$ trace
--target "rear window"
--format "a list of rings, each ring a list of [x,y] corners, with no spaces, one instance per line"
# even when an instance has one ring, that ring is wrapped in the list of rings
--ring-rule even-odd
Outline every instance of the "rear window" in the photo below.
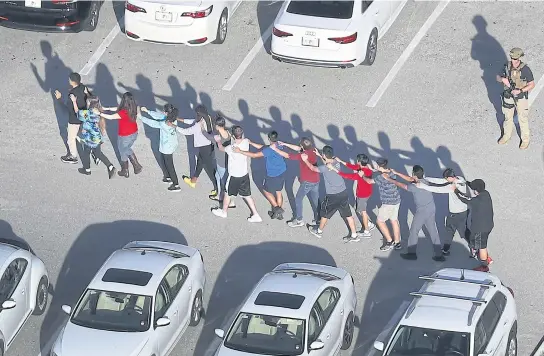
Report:
[[[267,291],[259,293],[254,303],[255,305],[277,307],[291,309],[295,310],[300,308],[305,299],[305,297],[299,295],[283,293],[275,292],[270,292]]]
[[[109,268],[105,273],[102,279],[103,282],[117,283],[134,285],[141,286],[146,286],[151,278],[153,274],[146,272],[125,269]]]
[[[354,1],[292,1],[287,8],[286,12],[293,14],[317,17],[325,18],[344,19],[348,19],[352,18],[354,5]]]

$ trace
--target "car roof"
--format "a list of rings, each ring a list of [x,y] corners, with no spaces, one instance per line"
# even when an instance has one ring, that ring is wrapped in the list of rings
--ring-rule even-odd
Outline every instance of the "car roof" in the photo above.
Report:
[[[416,293],[412,302],[400,324],[439,330],[466,332],[471,332],[484,309],[502,283],[497,277],[485,272],[448,268],[443,269],[428,277],[420,277],[426,281],[420,290]],[[460,280],[463,275],[465,280]],[[440,314],[439,318],[435,317]]]
[[[143,251],[140,249],[121,249],[114,252],[101,268],[90,283],[88,288],[97,290],[114,291],[133,294],[144,295],[154,295],[158,287],[163,275],[170,266],[174,264],[181,264],[188,266],[191,257],[174,257],[167,253],[151,250]],[[143,285],[109,282],[102,281],[109,269],[117,269],[144,272],[142,275],[144,278],[146,273],[152,275],[147,283]],[[108,280],[108,275],[105,279]]]

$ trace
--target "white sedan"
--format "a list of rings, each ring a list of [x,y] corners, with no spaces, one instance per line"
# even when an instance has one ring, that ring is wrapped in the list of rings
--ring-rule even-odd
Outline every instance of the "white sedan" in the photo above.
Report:
[[[190,1],[153,0],[127,0],[125,6],[125,35],[132,40],[169,44],[185,44],[191,46],[204,45],[210,43],[222,44],[226,39],[228,31],[228,24],[237,7],[241,4],[241,0],[229,1],[196,0]]]
[[[130,243],[123,248],[113,253],[97,273],[73,309],[65,304],[62,308],[70,317],[54,344],[51,356],[83,356],[112,355],[112,346],[116,356],[165,356],[169,354],[181,337],[188,325],[195,326],[200,322],[203,308],[202,298],[206,279],[202,255],[195,249],[183,245],[156,241],[139,241]]]
[[[282,62],[315,66],[337,68],[345,68],[357,66],[362,63],[372,65],[376,58],[378,46],[378,40],[389,28],[405,5],[406,0],[342,1],[286,1],[283,5],[275,19],[271,44],[271,53],[273,58]]]
[[[215,355],[220,356],[265,355],[304,355],[327,356],[337,355],[340,349],[348,349],[352,344],[354,328],[354,314],[357,302],[353,279],[349,273],[339,268],[314,264],[294,263],[280,265],[263,277],[246,300],[229,330],[216,329],[215,334],[224,339]]]
[[[30,314],[41,315],[45,310],[47,305],[49,280],[47,271],[43,262],[31,252],[29,248],[16,241],[0,239],[0,351],[0,355],[4,355],[18,333],[24,325]]]

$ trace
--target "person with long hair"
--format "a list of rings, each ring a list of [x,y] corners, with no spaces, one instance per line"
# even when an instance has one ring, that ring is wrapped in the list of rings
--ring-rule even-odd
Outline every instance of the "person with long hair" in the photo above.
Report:
[[[179,185],[178,178],[173,161],[173,154],[178,146],[178,139],[176,129],[178,128],[176,123],[179,111],[171,104],[165,104],[163,112],[155,111],[151,111],[144,107],[139,108],[138,117],[143,123],[151,127],[160,129],[160,138],[159,151],[162,157],[163,181],[165,183],[171,183],[168,190],[172,192],[179,192],[181,189]],[[142,113],[145,113],[148,117],[143,116]]]
[[[195,188],[198,179],[203,169],[204,169],[213,185],[213,189],[208,196],[213,199],[219,192],[216,177],[215,179],[216,163],[214,151],[215,142],[210,141],[203,133],[212,134],[213,130],[212,120],[206,108],[199,104],[195,109],[196,115],[196,119],[192,120],[186,119],[178,119],[178,121],[192,125],[186,128],[179,128],[177,131],[187,136],[192,134],[194,138],[194,147],[198,150],[197,165],[193,177],[184,176],[183,181],[191,187]]]
[[[132,147],[138,136],[138,128],[136,120],[137,116],[137,106],[135,98],[129,91],[123,94],[120,105],[117,107],[103,108],[103,111],[107,111],[114,112],[110,114],[102,112],[101,117],[111,120],[119,120],[118,136],[118,146],[121,162],[121,169],[118,173],[120,176],[129,177],[129,160],[133,166],[135,174],[139,174],[143,168],[138,161],[132,149]]]
[[[77,170],[84,175],[91,175],[90,162],[90,154],[92,154],[96,163],[102,162],[107,167],[109,179],[114,177],[116,169],[102,151],[101,146],[103,142],[103,137],[106,133],[105,126],[105,120],[100,115],[100,102],[98,97],[89,95],[87,98],[87,110],[78,110],[78,117],[82,124],[81,132],[78,140],[83,146],[83,155],[82,159],[83,167]],[[77,98],[72,96],[72,100],[75,111],[78,107]]]

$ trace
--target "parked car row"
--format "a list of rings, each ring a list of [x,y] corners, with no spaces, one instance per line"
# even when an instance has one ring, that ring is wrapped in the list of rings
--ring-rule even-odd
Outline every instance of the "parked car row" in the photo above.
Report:
[[[272,30],[271,57],[281,62],[324,67],[348,68],[363,64],[372,65],[376,59],[379,39],[389,28],[405,5],[406,0],[302,1],[289,0],[284,2],[278,13]],[[184,44],[190,46],[202,46],[210,43],[221,44],[227,39],[229,22],[242,0],[217,1],[213,0],[187,0],[183,1],[153,0],[127,0],[125,4],[124,21],[124,34],[131,40],[165,44]],[[102,1],[52,0],[27,0],[23,1],[0,1],[0,24],[10,27],[44,31],[71,31],[94,30],[97,26]]]
[[[73,306],[63,305],[62,310],[70,316],[53,345],[50,356],[66,356],[109,355],[114,344],[117,356],[165,356],[171,353],[188,326],[198,326],[203,314],[206,277],[203,257],[197,249],[178,244],[154,241],[138,241],[127,244],[108,258]],[[287,263],[278,266],[260,280],[246,299],[228,327],[214,332],[222,340],[215,356],[272,355],[296,356],[301,355],[333,356],[352,346],[357,300],[353,277],[342,268],[306,263]],[[447,268],[422,278],[425,282],[419,291],[412,293],[413,300],[387,340],[374,342],[374,347],[385,356],[417,355],[422,356],[517,356],[517,314],[513,291],[503,285],[499,278],[488,273]],[[2,240],[0,246],[0,356],[7,350],[31,313],[42,314],[47,307],[49,278],[44,263],[27,248]]]

